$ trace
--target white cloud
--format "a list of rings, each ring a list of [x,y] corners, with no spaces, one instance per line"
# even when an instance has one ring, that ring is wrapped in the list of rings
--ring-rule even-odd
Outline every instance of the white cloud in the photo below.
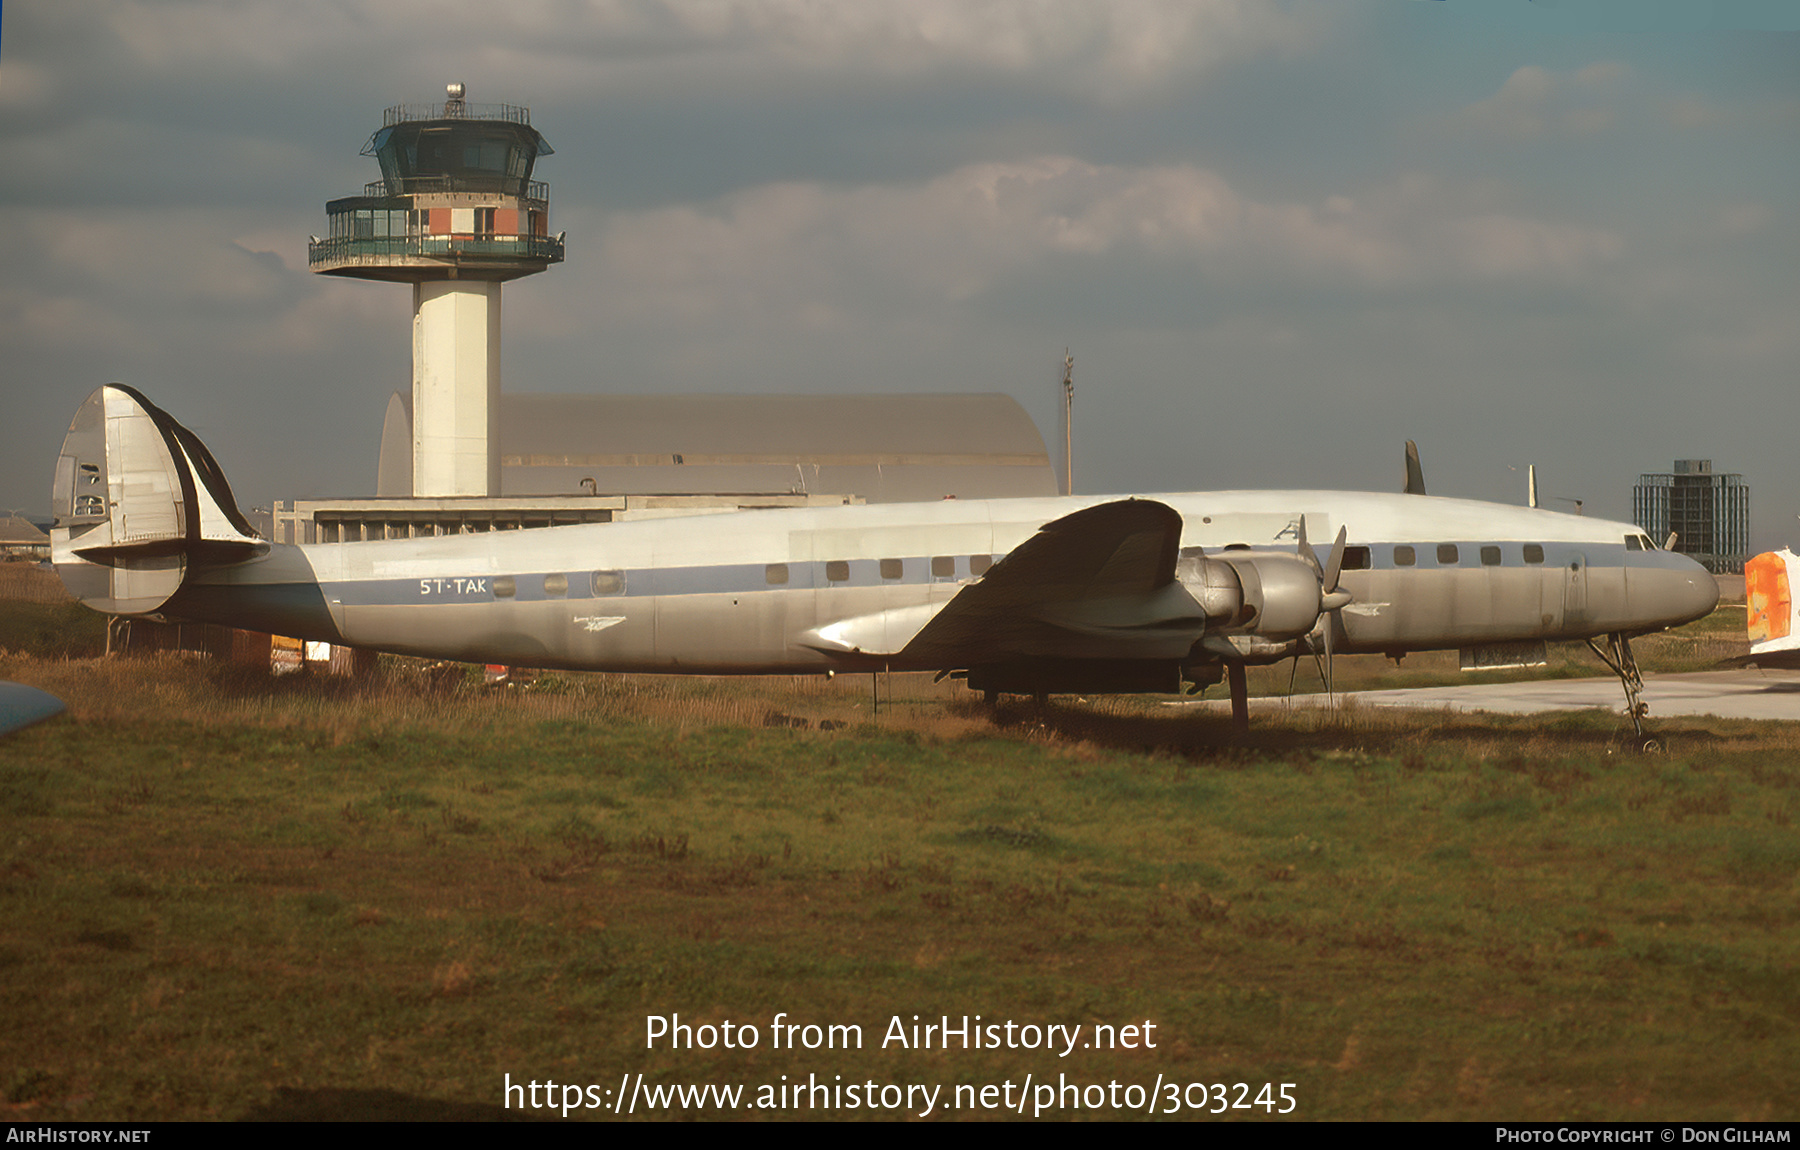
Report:
[[[959,305],[1060,258],[1055,274],[1080,276],[1080,266],[1121,259],[1174,269],[1194,277],[1305,288],[1377,289],[1439,283],[1565,283],[1619,258],[1624,242],[1607,231],[1486,210],[1459,210],[1456,192],[1417,176],[1352,199],[1339,194],[1318,204],[1261,202],[1241,194],[1215,173],[1192,166],[1108,166],[1057,155],[1023,161],[968,165],[923,183],[846,187],[787,182],[748,190],[717,201],[608,216],[597,259],[608,304],[642,316],[678,316],[683,324],[731,312],[809,314],[820,323],[853,307]]]
[[[1570,73],[1557,74],[1535,64],[1517,68],[1493,95],[1466,108],[1452,118],[1457,127],[1522,139],[1548,134],[1588,135],[1610,128],[1617,120],[1614,102],[1629,71],[1623,64],[1602,60]]]
[[[1314,48],[1328,39],[1334,18],[1312,11],[1303,19],[1283,5],[1237,0],[898,0],[879,3],[826,3],[812,0],[517,0],[502,7],[417,0],[348,0],[328,6],[271,0],[172,0],[124,5],[98,0],[63,0],[53,13],[34,14],[28,43],[79,38],[87,44],[86,59],[68,60],[73,84],[87,68],[168,76],[293,77],[381,58],[410,80],[427,61],[432,72],[481,65],[521,69],[549,91],[562,94],[599,91],[616,71],[667,76],[672,69],[695,80],[730,72],[778,77],[799,74],[914,77],[960,70],[1027,76],[1109,99],[1233,59]],[[20,100],[42,85],[28,73],[18,81]]]

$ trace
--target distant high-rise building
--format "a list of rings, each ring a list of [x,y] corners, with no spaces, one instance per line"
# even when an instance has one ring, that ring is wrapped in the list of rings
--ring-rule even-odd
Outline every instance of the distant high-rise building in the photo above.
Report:
[[[1673,473],[1643,473],[1634,491],[1634,521],[1660,545],[1672,531],[1677,536],[1673,550],[1693,558],[1715,573],[1741,573],[1749,554],[1749,489],[1740,474],[1713,473],[1711,460],[1675,460]]]

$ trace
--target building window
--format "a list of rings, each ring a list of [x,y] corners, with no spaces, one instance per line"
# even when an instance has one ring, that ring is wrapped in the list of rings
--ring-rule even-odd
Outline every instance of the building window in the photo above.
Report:
[[[825,566],[825,574],[828,582],[847,582],[850,576],[849,565],[848,561],[828,561]]]
[[[1413,567],[1416,563],[1416,553],[1414,547],[1410,545],[1397,545],[1394,549],[1394,564],[1398,567]]]
[[[895,558],[885,558],[880,561],[880,575],[885,580],[900,580],[903,576],[903,563],[901,559]]]
[[[1456,544],[1438,544],[1437,549],[1437,560],[1440,565],[1453,566],[1459,564],[1459,552]]]

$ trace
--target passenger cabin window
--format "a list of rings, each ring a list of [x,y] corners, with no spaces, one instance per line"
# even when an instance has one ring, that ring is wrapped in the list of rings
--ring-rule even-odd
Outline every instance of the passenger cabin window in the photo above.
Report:
[[[848,582],[850,575],[848,561],[827,561],[825,568],[825,574],[828,582]]]
[[[931,560],[930,571],[934,578],[950,578],[955,576],[955,556],[935,556]]]
[[[977,577],[985,574],[993,565],[992,555],[975,555],[970,557],[970,574]]]
[[[1416,553],[1414,547],[1410,545],[1397,545],[1394,549],[1394,564],[1398,567],[1410,567],[1416,565]]]
[[[880,575],[885,580],[900,580],[903,576],[903,563],[901,559],[895,558],[885,558],[880,561]]]
[[[1499,566],[1502,560],[1500,547],[1493,545],[1483,545],[1480,549],[1480,561],[1485,566]]]
[[[611,596],[623,593],[624,587],[624,577],[621,571],[594,571],[591,577],[592,594],[596,596]]]
[[[568,588],[568,582],[566,574],[560,573],[552,573],[544,576],[544,590],[547,596],[558,597],[566,595]]]
[[[1526,543],[1523,548],[1523,556],[1526,563],[1533,564],[1540,564],[1544,562],[1545,556],[1543,545],[1532,543]]]
[[[1341,570],[1366,570],[1371,568],[1371,553],[1369,547],[1355,546],[1345,548]]]
[[[1437,560],[1440,565],[1457,565],[1459,561],[1459,552],[1456,544],[1438,544],[1437,549]]]
[[[765,567],[765,580],[768,585],[782,585],[789,582],[789,573],[787,564],[770,564]]]
[[[510,598],[516,594],[516,584],[514,576],[500,576],[493,579],[491,583],[493,593],[496,598]]]

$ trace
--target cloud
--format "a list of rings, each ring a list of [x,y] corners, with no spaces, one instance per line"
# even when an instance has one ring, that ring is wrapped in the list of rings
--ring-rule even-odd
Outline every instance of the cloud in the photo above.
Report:
[[[1524,65],[1513,72],[1493,95],[1460,111],[1452,118],[1457,127],[1519,139],[1550,135],[1592,135],[1613,126],[1617,117],[1612,101],[1629,72],[1623,64],[1601,60],[1571,73],[1557,74],[1537,65]]]
[[[1216,173],[1188,165],[1112,166],[1064,156],[1043,156],[1023,161],[971,164],[924,182],[846,187],[796,182],[766,185],[711,201],[607,216],[597,257],[606,307],[687,325],[734,313],[829,324],[860,308],[870,312],[964,306],[1021,279],[1039,275],[1083,276],[1122,262],[1166,282],[1167,275],[1303,292],[1405,289],[1448,284],[1566,284],[1618,260],[1625,246],[1618,235],[1599,229],[1459,206],[1457,192],[1418,175],[1353,198],[1339,195],[1318,203],[1262,202],[1238,192]]]
[[[515,0],[502,8],[408,0],[350,0],[330,5],[298,5],[272,0],[179,0],[123,5],[92,0],[64,0],[53,13],[9,15],[9,25],[27,22],[24,43],[79,41],[87,46],[67,82],[79,83],[82,73],[293,78],[331,61],[341,65],[378,58],[404,76],[428,61],[434,78],[446,66],[524,67],[550,93],[572,94],[602,90],[620,71],[702,81],[724,75],[930,77],[957,70],[1033,77],[1109,99],[1235,59],[1312,49],[1329,37],[1331,20],[1314,13],[1304,19],[1284,4],[1223,0],[899,0],[881,3],[823,3],[811,0]]]
[[[98,341],[119,347],[172,352],[198,338],[212,346],[263,347],[280,331],[282,347],[330,340],[331,328],[324,322],[293,330],[293,315],[321,293],[319,281],[304,270],[304,260],[262,249],[269,234],[253,219],[194,209],[111,211],[102,216],[72,210],[29,209],[13,211],[0,230],[0,248],[9,271],[0,301],[0,343],[71,349]]]

